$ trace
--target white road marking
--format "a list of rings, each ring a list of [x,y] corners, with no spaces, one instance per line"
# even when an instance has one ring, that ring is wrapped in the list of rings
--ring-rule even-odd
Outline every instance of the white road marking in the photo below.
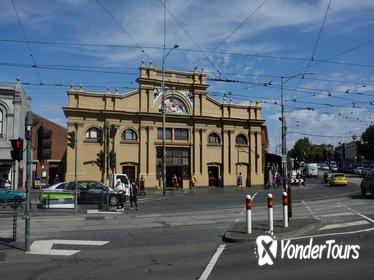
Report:
[[[342,232],[333,233],[321,234],[313,235],[296,237],[290,238],[285,238],[282,240],[296,240],[310,238],[314,238],[331,236],[342,235],[347,235],[359,233],[364,232],[369,232],[374,230],[374,227],[370,227],[372,228],[357,230],[356,231]]]
[[[108,241],[101,241],[79,240],[36,240],[38,241],[34,241],[30,247],[30,251],[26,252],[26,254],[48,255],[63,256],[71,256],[75,254],[80,252],[80,250],[70,250],[52,249],[53,244],[75,245],[101,246],[105,245],[106,244],[110,242]]]
[[[365,220],[360,220],[362,221],[357,221],[344,223],[336,224],[330,224],[322,227],[318,230],[325,230],[338,228],[347,227],[362,225],[370,224],[369,222]]]
[[[209,276],[215,265],[218,260],[219,257],[225,248],[226,246],[225,244],[221,244],[217,249],[215,253],[209,262],[204,271],[200,277],[199,280],[204,280],[208,279]]]
[[[320,219],[319,217],[315,215],[314,211],[302,200],[301,199],[301,203],[306,207],[304,208],[308,208],[307,209],[312,215],[315,219],[320,220]]]
[[[374,220],[358,212],[343,204],[341,204],[341,205],[349,210],[353,213],[357,215],[362,217],[368,221],[372,223],[374,223]]]
[[[342,212],[340,213],[335,213],[320,215],[318,216],[321,218],[333,217],[340,216],[351,216],[355,214],[351,212]]]

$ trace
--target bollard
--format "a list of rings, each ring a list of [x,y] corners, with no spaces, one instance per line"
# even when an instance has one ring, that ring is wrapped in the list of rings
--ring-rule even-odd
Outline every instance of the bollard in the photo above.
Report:
[[[283,213],[284,227],[288,228],[288,197],[286,192],[283,192],[282,201],[283,199]]]
[[[288,217],[291,218],[292,218],[292,197],[291,186],[289,185],[287,185],[287,189],[288,201]]]
[[[273,199],[272,194],[268,194],[268,201],[267,199],[268,205],[268,213],[269,227],[269,231],[272,232],[273,232],[274,228],[273,230]]]
[[[251,213],[252,203],[252,199],[250,195],[247,195],[246,198],[246,218],[247,232],[248,234],[252,233],[252,224]]]

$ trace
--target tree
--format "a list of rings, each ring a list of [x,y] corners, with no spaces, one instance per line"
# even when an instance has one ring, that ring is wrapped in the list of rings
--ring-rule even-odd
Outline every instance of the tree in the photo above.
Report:
[[[374,160],[374,125],[370,125],[363,133],[361,137],[361,140],[362,142],[359,149],[360,149],[359,152],[365,159]]]
[[[289,156],[299,160],[299,161],[314,162],[321,162],[326,161],[333,158],[332,157],[333,146],[324,144],[319,145],[313,144],[311,143],[307,137],[306,137],[296,141],[294,146],[290,152],[289,151]]]

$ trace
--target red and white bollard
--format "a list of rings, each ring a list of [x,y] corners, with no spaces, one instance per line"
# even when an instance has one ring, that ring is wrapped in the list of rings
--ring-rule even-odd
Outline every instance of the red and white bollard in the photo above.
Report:
[[[247,195],[246,198],[246,220],[247,232],[249,235],[252,231],[252,222],[251,215],[252,203],[252,199],[250,195]]]
[[[282,201],[283,199],[283,213],[284,227],[288,227],[288,197],[286,192],[283,192]]]
[[[268,213],[269,227],[269,231],[272,232],[273,232],[274,228],[273,227],[273,198],[272,194],[268,194],[268,201],[267,199],[268,205]]]

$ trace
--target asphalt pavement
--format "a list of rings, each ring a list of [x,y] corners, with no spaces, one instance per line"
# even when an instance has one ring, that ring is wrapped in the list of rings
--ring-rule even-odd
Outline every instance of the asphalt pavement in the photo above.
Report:
[[[182,191],[168,192],[165,197],[158,191],[148,192],[146,197],[140,197],[139,211],[130,211],[127,204],[125,212],[81,211],[77,215],[71,212],[40,211],[31,215],[31,224],[32,254],[25,254],[23,250],[24,220],[19,216],[16,242],[0,242],[0,279],[193,279],[243,279],[251,277],[255,279],[287,277],[306,278],[318,277],[325,278],[335,275],[345,279],[352,278],[372,278],[373,272],[371,261],[373,245],[374,199],[361,199],[359,191],[359,178],[353,178],[347,187],[330,187],[324,184],[321,178],[308,179],[305,187],[292,187],[293,215],[288,229],[282,228],[281,217],[281,198],[282,190],[265,190],[257,188],[250,188],[240,191],[228,187],[223,189],[207,188],[198,189],[194,192]],[[270,191],[274,196],[275,237],[279,240],[289,238],[300,238],[293,241],[302,244],[308,244],[310,235],[318,242],[334,239],[341,243],[358,243],[360,247],[360,257],[356,260],[291,260],[275,258],[275,265],[258,266],[254,243],[258,236],[264,235],[267,230],[266,197]],[[244,211],[246,194],[255,195],[253,206],[253,221],[257,229],[244,243],[223,242],[225,234],[243,224],[245,218]],[[1,216],[0,233],[4,237],[9,232],[10,218]]]

